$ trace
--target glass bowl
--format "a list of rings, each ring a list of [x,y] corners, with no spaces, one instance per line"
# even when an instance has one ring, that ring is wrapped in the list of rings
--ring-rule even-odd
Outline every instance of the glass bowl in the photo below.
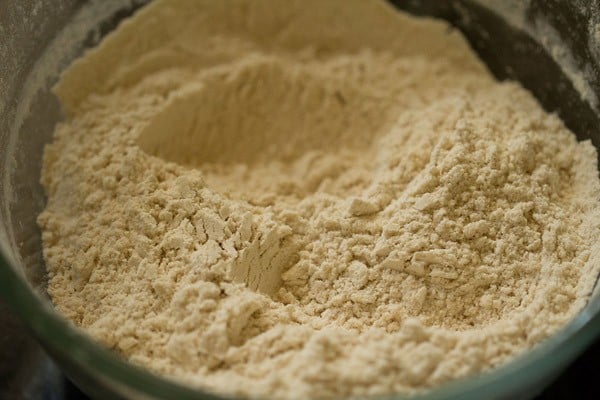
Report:
[[[61,118],[60,106],[49,90],[61,71],[87,48],[96,44],[124,18],[135,12],[146,1],[134,0],[80,1],[75,0],[4,0],[0,6],[0,170],[0,293],[22,319],[31,332],[64,371],[84,392],[97,399],[217,399],[221,397],[180,385],[125,362],[110,351],[98,345],[56,313],[45,291],[45,272],[36,218],[44,205],[44,195],[39,180],[43,146],[51,140],[54,126]],[[557,113],[580,139],[590,139],[600,150],[600,123],[597,111],[583,100],[557,61],[544,48],[544,41],[533,32],[526,32],[500,18],[511,4],[528,4],[524,17],[526,23],[543,22],[551,25],[564,40],[576,63],[589,72],[583,77],[589,88],[600,95],[599,61],[590,45],[589,26],[598,23],[590,6],[586,8],[585,2],[537,1],[526,2],[456,1],[399,1],[391,1],[396,6],[417,15],[428,15],[443,18],[462,31],[493,73],[500,79],[516,79],[532,92],[546,109]],[[451,383],[410,399],[526,399],[535,396],[591,343],[600,335],[600,299],[597,288],[588,305],[568,326],[530,351],[501,367],[481,375]],[[402,398],[398,396],[386,396],[390,399]]]

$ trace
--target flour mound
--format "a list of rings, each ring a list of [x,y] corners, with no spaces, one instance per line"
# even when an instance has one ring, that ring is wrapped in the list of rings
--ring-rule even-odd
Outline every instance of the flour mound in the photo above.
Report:
[[[599,271],[598,253],[600,181],[597,176],[596,152],[590,141],[578,142],[556,116],[546,114],[531,96],[515,83],[497,83],[477,60],[461,37],[439,22],[409,18],[378,1],[290,1],[280,5],[267,1],[158,0],[145,8],[68,69],[55,89],[69,115],[45,150],[42,182],[48,193],[48,206],[39,217],[49,277],[48,291],[57,309],[90,335],[134,363],[196,387],[230,395],[291,399],[414,393],[501,365],[559,330],[584,307]]]

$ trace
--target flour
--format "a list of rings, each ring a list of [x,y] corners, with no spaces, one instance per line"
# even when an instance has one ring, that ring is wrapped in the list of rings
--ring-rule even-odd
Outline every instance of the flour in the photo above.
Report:
[[[55,88],[70,117],[56,129],[54,142],[46,147],[42,182],[48,193],[48,206],[39,218],[50,280],[48,290],[57,309],[89,334],[130,361],[193,386],[229,395],[282,398],[326,398],[397,393],[410,394],[499,366],[559,330],[585,306],[598,272],[599,185],[595,150],[589,141],[579,143],[555,115],[547,115],[530,95],[516,84],[495,82],[460,37],[443,23],[406,17],[378,1],[289,1],[284,7],[269,1],[238,0],[227,2],[179,0],[153,2],[70,68]]]

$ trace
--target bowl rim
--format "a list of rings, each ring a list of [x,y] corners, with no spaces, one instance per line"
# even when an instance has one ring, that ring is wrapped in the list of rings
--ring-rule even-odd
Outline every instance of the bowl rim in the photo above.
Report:
[[[7,249],[1,248],[0,253],[0,293],[37,339],[51,352],[61,354],[72,364],[96,374],[93,378],[105,380],[119,391],[119,387],[126,392],[134,390],[136,394],[143,394],[152,398],[185,400],[198,399],[214,400],[231,398],[188,386],[158,375],[126,361],[110,350],[102,346],[55,311],[50,301],[33,290],[9,259]],[[492,397],[499,398],[509,396],[520,388],[535,389],[538,384],[561,370],[587,347],[600,333],[600,296],[595,296],[577,316],[558,332],[501,366],[480,374],[455,380],[415,396],[394,395],[374,396],[369,398],[382,400],[403,399],[426,400],[480,398]]]

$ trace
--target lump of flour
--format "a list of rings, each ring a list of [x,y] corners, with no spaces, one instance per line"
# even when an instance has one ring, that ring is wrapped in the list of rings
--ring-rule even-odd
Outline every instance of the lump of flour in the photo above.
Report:
[[[441,22],[406,17],[381,1],[292,1],[276,3],[266,0],[159,0],[146,7],[68,69],[55,89],[69,117],[56,128],[54,142],[46,147],[42,180],[48,195],[48,206],[39,217],[49,278],[48,290],[57,309],[90,335],[134,363],[196,387],[231,395],[293,399],[413,393],[499,366],[552,334],[573,318],[586,303],[598,272],[599,199],[596,153],[590,142],[578,142],[555,115],[547,115],[527,92],[514,83],[497,83],[469,50],[463,39]]]

